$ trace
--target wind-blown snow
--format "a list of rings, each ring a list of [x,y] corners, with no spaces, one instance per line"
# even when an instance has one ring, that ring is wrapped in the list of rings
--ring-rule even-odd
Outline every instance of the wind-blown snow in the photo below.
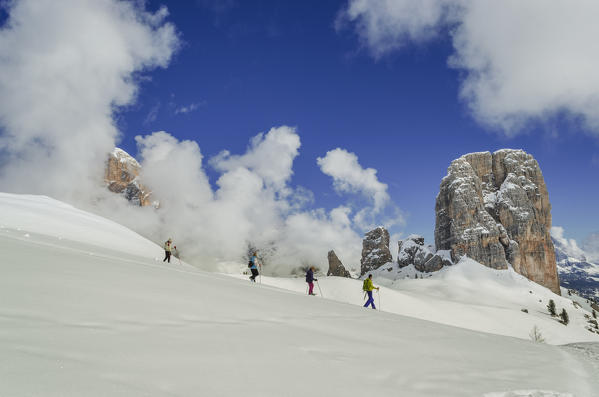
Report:
[[[589,357],[592,351],[579,344],[573,349],[534,343],[525,340],[477,332],[304,295],[266,285],[269,280],[296,288],[305,285],[301,279],[263,279],[263,284],[255,284],[173,263],[165,264],[152,258],[160,248],[113,223],[64,205],[60,217],[43,214],[58,204],[44,197],[24,196],[22,202],[8,207],[0,196],[0,249],[3,254],[0,273],[0,396],[160,396],[164,395],[267,396],[337,395],[474,396],[592,396],[599,386],[596,367]],[[361,299],[360,281],[335,278],[318,278],[326,297],[351,291]],[[390,288],[381,291],[383,310],[395,307]],[[126,252],[114,246],[119,238],[129,247],[148,248],[148,252]],[[458,273],[446,273],[433,281],[451,283],[466,275]],[[29,221],[17,222],[30,211],[46,224],[40,227]],[[487,275],[474,273],[474,281],[481,284]],[[415,296],[415,292],[403,293],[402,299]],[[79,229],[79,240],[69,239]],[[433,292],[424,288],[424,299]],[[95,226],[104,228],[95,236]]]

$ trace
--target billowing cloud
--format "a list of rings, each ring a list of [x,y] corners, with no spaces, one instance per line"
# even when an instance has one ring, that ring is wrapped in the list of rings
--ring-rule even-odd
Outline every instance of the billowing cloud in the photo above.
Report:
[[[175,28],[166,21],[166,7],[152,13],[144,10],[144,1],[97,0],[22,0],[8,3],[8,19],[0,30],[0,120],[2,131],[0,139],[0,186],[6,191],[49,195],[115,220],[159,243],[172,236],[187,261],[207,269],[239,272],[249,245],[257,247],[268,259],[266,271],[273,274],[289,273],[300,265],[310,263],[326,268],[326,253],[333,248],[346,265],[359,266],[361,231],[355,219],[362,210],[342,204],[330,211],[314,207],[314,195],[307,189],[292,185],[293,168],[301,143],[295,127],[279,126],[253,137],[244,153],[223,152],[206,162],[197,142],[178,139],[164,131],[135,137],[142,167],[141,180],[152,192],[152,198],[160,203],[159,208],[131,206],[121,196],[108,192],[102,180],[107,154],[113,150],[119,134],[113,118],[120,108],[136,101],[138,75],[153,68],[166,67],[179,44]],[[356,160],[349,166],[357,166],[369,184],[360,183],[330,165],[338,181],[338,188],[361,194],[373,194],[373,208],[380,208],[389,200],[385,185],[376,180],[376,170],[362,170]],[[215,180],[210,180],[206,171],[208,165],[216,170]]]
[[[364,168],[358,163],[358,158],[355,154],[340,148],[337,148],[326,153],[324,157],[316,159],[320,167],[322,172],[332,177],[334,182],[334,188],[340,192],[360,193],[373,200],[374,211],[378,212],[388,203],[389,197],[387,190],[388,186],[378,180],[377,171],[372,168]]]
[[[326,268],[326,254],[332,248],[350,265],[358,266],[361,244],[361,239],[349,217],[351,210],[346,207],[339,207],[328,212],[322,209],[307,209],[304,204],[311,203],[312,193],[302,188],[294,188],[289,184],[295,158],[298,154],[301,140],[293,128],[281,126],[252,138],[246,152],[242,154],[222,153],[208,161],[220,173],[213,188],[204,170],[202,153],[196,142],[180,141],[164,131],[136,137],[143,171],[140,179],[152,190],[154,198],[160,202],[159,210],[144,209],[143,232],[155,240],[172,236],[182,249],[186,258],[197,265],[224,271],[238,271],[249,246],[255,247],[268,258],[266,271],[272,274],[287,274],[303,264],[311,263]],[[140,220],[135,217],[126,217],[122,220],[138,231]],[[109,216],[114,216],[114,208],[110,208]]]
[[[166,67],[178,45],[178,39],[173,25],[164,21],[169,12],[163,7],[153,14],[145,10],[142,2],[130,2],[111,0],[22,0],[5,3],[9,17],[0,30],[0,121],[1,125],[0,150],[3,165],[0,171],[0,185],[5,189],[17,192],[41,193],[64,199],[89,197],[89,192],[97,187],[107,152],[111,151],[119,134],[112,117],[117,107],[129,104],[134,100],[138,88],[136,74],[157,67]]]
[[[585,255],[584,251],[580,248],[575,240],[566,238],[564,228],[559,226],[552,226],[550,230],[551,235],[559,244],[566,253],[566,254],[575,258],[579,258]]]
[[[272,129],[266,134],[259,134],[252,139],[248,151],[245,155],[232,155],[226,150],[222,152],[216,157],[211,160],[211,164],[218,170],[223,171],[232,170],[241,167],[247,168],[255,172],[263,178],[266,183],[279,191],[281,191],[293,174],[292,167],[293,161],[299,152],[300,140],[294,128],[286,126]]]
[[[346,9],[342,10],[336,21],[337,28],[341,29],[348,20],[354,22],[362,44],[366,46],[377,59],[391,51],[399,49],[413,42],[425,42],[436,37],[443,26],[445,19],[456,1],[446,0],[350,0]]]
[[[404,217],[398,206],[391,202],[387,189],[388,185],[379,181],[376,170],[372,168],[364,168],[360,165],[357,155],[339,147],[327,152],[325,156],[317,159],[317,163],[323,173],[332,177],[335,190],[339,193],[358,195],[370,203],[356,208],[352,220],[354,227],[364,232],[381,225],[390,228],[404,223]]]
[[[599,12],[599,2],[588,0],[577,1],[559,0],[552,1],[536,0],[519,1],[431,0],[414,1],[408,0],[349,0],[348,6],[342,13],[342,19],[353,22],[362,41],[377,58],[412,42],[424,42],[445,33],[450,34],[455,51],[449,60],[450,66],[465,72],[460,94],[478,121],[485,125],[500,129],[508,135],[513,135],[531,122],[549,120],[557,114],[569,114],[573,119],[580,120],[595,133],[599,133],[599,75],[595,72],[599,67],[599,52],[595,50],[599,27],[595,17]]]

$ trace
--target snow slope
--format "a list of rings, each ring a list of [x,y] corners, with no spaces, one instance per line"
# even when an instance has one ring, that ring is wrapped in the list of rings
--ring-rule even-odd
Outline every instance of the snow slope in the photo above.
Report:
[[[123,239],[130,233],[110,221],[99,222],[105,228],[99,235],[83,226],[100,220],[74,209],[60,217],[74,223],[70,227],[82,229],[78,241],[65,238],[62,224],[44,225],[45,234],[5,220],[28,212],[25,205],[6,204],[5,196],[0,198],[0,250],[3,256],[0,266],[0,396],[284,396],[325,395],[363,396],[368,394],[414,396],[594,396],[599,387],[598,365],[593,359],[597,345],[555,346],[473,331],[331,301],[182,266],[157,261],[152,254],[136,252],[147,243],[139,237],[131,237],[126,247],[137,247],[130,253],[113,244],[116,235]],[[35,211],[40,208],[35,197],[27,196]],[[337,280],[332,278],[323,292],[332,291]],[[6,213],[8,208],[23,213]],[[38,198],[46,206],[47,198]]]
[[[148,258],[153,258],[163,254],[162,248],[127,228],[117,223],[96,215],[78,209],[70,205],[45,196],[25,195],[17,195],[0,192],[0,229],[13,229],[24,233],[31,232],[53,237],[59,240],[64,239],[100,247],[109,247],[114,250],[133,254]]]
[[[560,297],[549,290],[528,280],[511,269],[507,270],[497,270],[486,267],[470,259],[466,259],[457,264],[434,273],[429,277],[418,279],[411,278],[392,280],[381,277],[374,279],[375,285],[382,285],[379,296],[375,291],[376,302],[382,301],[382,309],[385,311],[459,327],[496,334],[528,339],[530,332],[535,325],[540,329],[547,343],[556,344],[572,343],[582,341],[599,342],[599,334],[586,330],[590,325],[585,315],[590,316],[589,307],[578,307],[566,296]],[[319,282],[325,298],[360,305],[364,304],[364,296],[362,290],[362,281],[336,277],[320,277]],[[263,277],[263,283],[278,287],[305,293],[306,284],[303,278],[277,278]],[[547,306],[549,299],[554,299],[559,313],[563,307],[569,313],[570,323],[567,327],[548,314]],[[408,273],[413,266],[404,268]],[[526,309],[528,314],[521,310]]]

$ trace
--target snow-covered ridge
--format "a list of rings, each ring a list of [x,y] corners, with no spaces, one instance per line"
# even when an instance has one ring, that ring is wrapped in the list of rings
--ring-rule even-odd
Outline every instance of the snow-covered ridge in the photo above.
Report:
[[[57,239],[64,239],[96,246],[109,248],[116,251],[126,252],[148,258],[153,258],[161,254],[161,248],[157,245],[118,223],[76,208],[72,206],[46,196],[23,195],[0,193],[0,229],[12,229],[23,233],[35,233],[53,237]]]

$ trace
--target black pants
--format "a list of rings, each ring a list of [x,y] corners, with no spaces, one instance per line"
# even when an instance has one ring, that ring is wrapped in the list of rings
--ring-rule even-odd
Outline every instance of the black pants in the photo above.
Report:
[[[254,268],[252,268],[251,270],[250,268],[252,275],[250,278],[250,279],[255,281],[255,279],[259,274],[258,270]]]
[[[165,259],[164,257],[163,262],[167,261],[167,259],[169,264],[170,262],[171,252],[169,251],[165,251]]]

